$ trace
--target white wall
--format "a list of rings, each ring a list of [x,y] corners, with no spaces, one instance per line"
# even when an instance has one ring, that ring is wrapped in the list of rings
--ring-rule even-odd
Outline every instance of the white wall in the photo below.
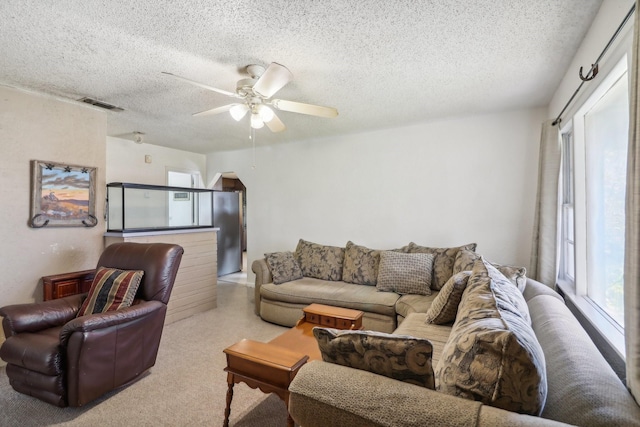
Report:
[[[106,148],[106,156],[108,168],[106,175],[106,182],[121,182],[157,185],[167,185],[166,178],[166,171],[168,167],[177,170],[188,172],[199,172],[203,180],[206,176],[206,155],[144,143],[138,144],[130,140],[112,137],[107,137]],[[145,155],[151,155],[151,163],[145,163]]]
[[[0,183],[2,206],[0,213],[1,254],[0,259],[0,306],[16,303],[25,303],[42,300],[41,276],[94,268],[103,247],[102,236],[104,230],[105,164],[105,141],[107,118],[106,113],[80,104],[0,86],[0,143],[3,151],[0,160]],[[93,167],[97,167],[96,186],[96,216],[100,223],[94,228],[76,227],[65,227],[33,229],[29,227],[31,181],[30,160],[42,160]]]
[[[546,109],[532,109],[505,113],[448,119],[406,127],[258,148],[256,152],[256,168],[252,169],[252,150],[212,153],[207,156],[208,180],[217,172],[234,171],[247,187],[248,255],[250,262],[269,251],[294,250],[299,238],[326,244],[344,246],[348,240],[370,247],[384,249],[399,247],[413,241],[421,245],[448,246],[477,242],[479,252],[494,261],[529,266],[536,184],[540,125],[546,118]]]

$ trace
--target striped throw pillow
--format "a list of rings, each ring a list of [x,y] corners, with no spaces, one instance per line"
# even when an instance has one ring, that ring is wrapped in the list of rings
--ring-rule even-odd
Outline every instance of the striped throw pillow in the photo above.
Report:
[[[96,273],[87,297],[84,301],[79,311],[77,316],[114,311],[122,308],[129,307],[132,303],[145,271],[122,270],[111,268],[99,267]]]

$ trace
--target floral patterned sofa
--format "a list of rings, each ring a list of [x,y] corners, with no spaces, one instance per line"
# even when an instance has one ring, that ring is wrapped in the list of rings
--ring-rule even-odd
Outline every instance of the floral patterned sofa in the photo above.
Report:
[[[340,331],[322,328],[314,330],[324,361],[314,361],[303,366],[290,386],[289,408],[293,418],[304,427],[353,425],[394,426],[509,426],[598,425],[640,426],[640,408],[555,291],[545,285],[526,277],[523,268],[491,264],[475,252],[475,244],[451,248],[430,248],[413,244],[391,251],[376,251],[349,243],[345,248],[326,247],[301,240],[295,253],[266,254],[265,259],[253,263],[256,274],[256,311],[267,320],[286,325],[294,324],[306,303],[318,302],[363,310],[365,331]],[[337,266],[342,258],[342,272]]]
[[[401,248],[388,251],[371,249],[348,242],[344,248],[313,243],[300,239],[295,252],[266,253],[264,258],[253,262],[252,269],[255,274],[255,313],[267,321],[285,326],[293,326],[303,313],[302,309],[312,303],[319,303],[364,311],[363,324],[365,329],[387,332],[392,332],[407,315],[413,312],[426,312],[434,297],[431,291],[440,289],[453,274],[468,267],[469,261],[466,255],[476,249],[476,243],[450,248],[429,248],[412,243]],[[416,278],[416,274],[395,258],[393,254],[413,254],[412,267],[431,274]],[[518,269],[516,274],[523,279],[525,269]],[[461,250],[465,256],[458,257]],[[377,280],[380,272],[381,280]]]

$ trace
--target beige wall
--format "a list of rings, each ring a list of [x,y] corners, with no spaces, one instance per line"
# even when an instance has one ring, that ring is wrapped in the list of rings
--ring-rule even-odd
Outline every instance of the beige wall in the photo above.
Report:
[[[17,303],[24,303],[42,300],[41,276],[90,268],[94,267],[103,247],[105,183],[105,142],[107,118],[107,113],[80,104],[0,86],[0,145],[2,149],[0,159],[0,182],[2,206],[0,213],[1,254],[0,259],[0,306]],[[30,210],[30,160],[44,160],[70,164],[97,167],[96,198],[96,215],[100,223],[94,228],[74,227],[33,229],[27,226]]]
[[[106,182],[123,182],[156,185],[166,185],[166,173],[167,169],[193,173],[198,172],[203,180],[206,176],[206,155],[144,143],[138,144],[130,140],[112,137],[107,137],[106,144],[108,170],[106,174]],[[151,163],[145,163],[145,155],[151,156]]]

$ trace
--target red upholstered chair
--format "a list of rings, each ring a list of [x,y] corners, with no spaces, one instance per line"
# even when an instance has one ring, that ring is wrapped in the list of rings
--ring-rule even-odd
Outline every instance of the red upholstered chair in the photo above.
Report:
[[[81,406],[112,390],[134,381],[155,364],[169,299],[184,249],[176,244],[154,244],[118,243],[107,246],[96,265],[126,270],[143,270],[144,274],[132,305],[118,310],[76,317],[86,294],[73,296],[39,303],[13,305],[0,308],[6,340],[0,348],[0,357],[7,362],[6,373],[14,390],[58,406]]]

